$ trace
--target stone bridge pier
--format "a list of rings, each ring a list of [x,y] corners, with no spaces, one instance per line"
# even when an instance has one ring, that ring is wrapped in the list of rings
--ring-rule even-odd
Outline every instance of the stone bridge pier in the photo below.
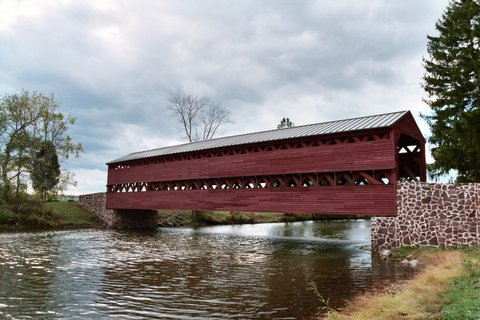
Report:
[[[106,209],[106,193],[98,193],[83,195],[80,196],[79,202],[81,207],[95,214],[97,218],[104,222],[107,227],[123,229],[154,229],[158,226],[157,217],[157,212],[154,210],[122,210]]]
[[[431,246],[458,247],[476,245],[480,245],[480,183],[460,184],[445,184],[418,182],[398,182],[396,195],[397,213],[396,217],[372,217],[371,237],[373,250],[389,249],[404,246]],[[157,227],[157,212],[153,210],[118,210],[106,209],[106,193],[97,193],[80,196],[80,206],[93,213],[109,227],[129,229],[153,229]]]
[[[458,247],[476,245],[480,244],[480,183],[460,184],[447,184],[416,182],[398,182],[397,189],[397,217],[378,217],[372,218],[372,249],[377,250],[395,248],[403,246],[431,246]]]

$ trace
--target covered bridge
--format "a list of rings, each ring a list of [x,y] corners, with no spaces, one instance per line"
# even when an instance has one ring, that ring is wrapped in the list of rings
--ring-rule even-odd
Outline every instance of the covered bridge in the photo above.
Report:
[[[410,111],[397,112],[300,126],[213,139],[133,153],[108,162],[107,209],[155,209],[277,212],[324,214],[357,214],[375,216],[392,216],[396,214],[396,185],[398,180],[426,180],[425,152],[425,141]]]

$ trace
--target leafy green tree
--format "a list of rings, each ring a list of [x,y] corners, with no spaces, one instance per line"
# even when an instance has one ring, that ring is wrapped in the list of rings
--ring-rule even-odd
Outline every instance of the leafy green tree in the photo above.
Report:
[[[428,95],[426,101],[432,109],[432,113],[424,116],[431,129],[431,136],[428,141],[433,144],[432,152],[435,162],[429,166],[430,176],[435,177],[448,173],[452,168],[458,172],[457,182],[480,181],[480,6],[479,1],[469,0],[451,1],[436,25],[438,36],[428,36],[428,51],[429,57],[423,59],[425,70],[422,85]]]
[[[0,101],[0,165],[3,188],[3,198],[8,199],[12,193],[12,186],[17,180],[17,194],[19,190],[21,176],[32,172],[36,156],[44,143],[49,142],[54,146],[59,160],[65,159],[72,155],[78,158],[82,150],[82,144],[74,142],[68,134],[68,130],[75,122],[75,118],[70,116],[64,116],[59,110],[60,105],[53,95],[47,96],[37,92],[22,91],[18,93],[4,95]]]
[[[294,123],[292,122],[291,121],[288,117],[284,117],[279,124],[278,123],[277,129],[288,128],[294,127]]]
[[[56,150],[52,142],[47,140],[41,143],[40,149],[37,153],[34,159],[30,175],[33,189],[39,192],[43,201],[47,201],[49,191],[53,190],[59,182],[60,173],[60,167]]]
[[[11,191],[11,182],[14,178],[18,178],[23,169],[30,161],[26,160],[26,154],[31,146],[29,142],[30,138],[28,132],[28,128],[35,122],[34,109],[32,102],[35,98],[30,96],[26,91],[19,94],[6,95],[2,99],[0,105],[0,142],[2,147],[2,151],[0,155],[4,197],[8,197]],[[17,173],[12,176],[12,172]]]

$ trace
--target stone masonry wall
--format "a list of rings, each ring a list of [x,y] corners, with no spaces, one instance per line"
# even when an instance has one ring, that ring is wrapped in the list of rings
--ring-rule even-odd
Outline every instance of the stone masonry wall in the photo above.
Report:
[[[141,229],[149,229],[156,228],[158,223],[157,220],[157,213],[153,210],[115,210],[106,208],[106,193],[96,193],[92,194],[81,195],[79,198],[79,203],[82,208],[95,214],[101,221],[105,222],[106,226],[114,228]]]
[[[452,247],[476,245],[480,244],[480,184],[447,184],[412,182],[399,182],[397,190],[397,217],[372,218],[372,249],[379,250],[407,246],[443,246]]]
[[[84,209],[90,212],[95,214],[95,216],[105,223],[108,226],[112,225],[114,220],[114,210],[106,209],[106,193],[95,193],[93,194],[80,195],[79,200],[79,205]]]

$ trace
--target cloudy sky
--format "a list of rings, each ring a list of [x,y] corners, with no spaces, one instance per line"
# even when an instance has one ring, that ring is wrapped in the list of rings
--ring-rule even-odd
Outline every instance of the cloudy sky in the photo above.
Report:
[[[106,162],[135,151],[182,143],[182,134],[166,107],[167,94],[180,88],[193,93],[209,96],[230,108],[234,122],[223,128],[220,136],[274,129],[282,117],[287,116],[297,125],[410,109],[427,137],[429,129],[418,114],[428,112],[428,107],[421,99],[426,97],[420,85],[423,70],[421,60],[426,54],[427,34],[435,34],[434,25],[446,7],[448,0],[225,0],[135,0],[0,0],[0,95],[17,92],[22,89],[54,94],[60,100],[62,112],[75,115],[78,121],[70,133],[86,149],[80,159],[70,159],[62,165],[77,174],[78,187],[69,189],[67,193],[76,194],[104,191],[106,182]]]

